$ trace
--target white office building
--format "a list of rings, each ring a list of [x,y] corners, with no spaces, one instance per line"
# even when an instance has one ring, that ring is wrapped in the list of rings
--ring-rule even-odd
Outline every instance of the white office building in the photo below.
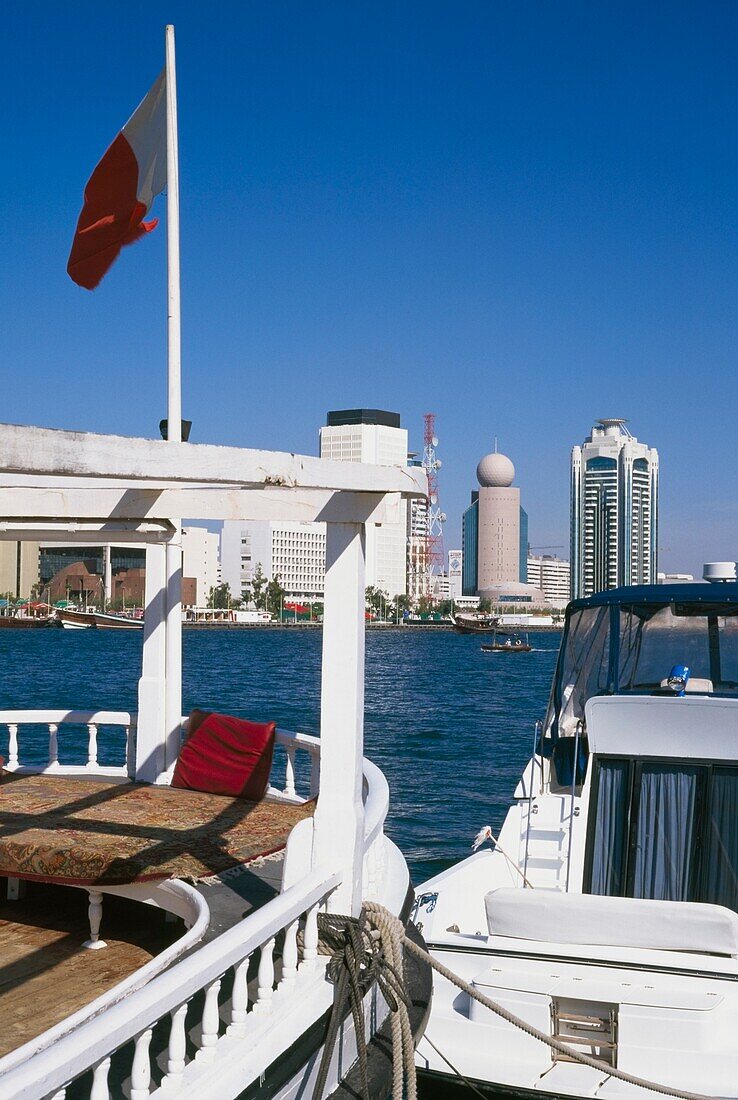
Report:
[[[527,559],[527,583],[534,586],[542,591],[548,603],[557,608],[564,608],[570,599],[570,563],[555,556],[545,555],[529,555]]]
[[[223,581],[229,583],[232,594],[249,602],[251,595],[251,582],[259,565],[267,581],[277,578],[289,597],[297,599],[312,599],[322,597],[324,590],[325,564],[325,523],[295,523],[260,521],[225,521],[221,535],[221,572]]]
[[[573,597],[586,596],[605,589],[634,584],[655,583],[657,575],[658,515],[658,453],[633,437],[623,419],[603,419],[597,421],[585,443],[572,449],[571,464],[571,592]]]
[[[196,603],[202,605],[206,604],[211,589],[217,586],[220,582],[219,551],[219,535],[204,527],[196,526],[187,526],[182,528],[182,541],[183,555],[182,576],[196,579]]]
[[[329,412],[326,425],[319,430],[320,458],[385,465],[406,466],[408,459],[408,432],[400,427],[400,414],[373,409],[354,409]],[[368,526],[366,549],[366,584],[384,591],[391,598],[407,592],[406,563],[407,531],[407,505],[402,501],[399,522]]]

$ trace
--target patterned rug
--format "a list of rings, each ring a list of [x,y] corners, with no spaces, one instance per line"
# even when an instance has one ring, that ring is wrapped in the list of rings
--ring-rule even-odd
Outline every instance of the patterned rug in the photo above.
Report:
[[[131,883],[138,880],[174,877],[197,881],[283,849],[293,825],[314,813],[315,802],[296,805],[266,798],[259,803],[175,788],[47,775],[21,776],[3,773],[0,785],[0,875],[40,879],[79,885]]]

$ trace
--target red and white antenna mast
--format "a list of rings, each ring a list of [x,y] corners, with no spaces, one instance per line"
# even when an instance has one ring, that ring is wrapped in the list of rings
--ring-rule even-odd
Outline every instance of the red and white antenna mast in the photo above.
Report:
[[[438,472],[442,464],[436,455],[438,439],[435,433],[435,413],[424,413],[424,448],[422,465],[426,471],[428,483],[428,519],[426,533],[426,548],[425,559],[427,574],[426,592],[429,596],[433,595],[435,580],[444,573],[444,552],[443,525],[447,516],[439,509]]]

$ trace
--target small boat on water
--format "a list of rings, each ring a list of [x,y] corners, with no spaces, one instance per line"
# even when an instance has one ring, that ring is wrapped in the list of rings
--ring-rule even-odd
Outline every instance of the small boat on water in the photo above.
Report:
[[[424,883],[416,892],[415,920],[434,957],[467,983],[463,992],[444,977],[435,976],[431,1019],[415,1057],[427,1096],[480,1095],[534,1098],[640,1098],[648,1088],[720,1098],[738,1095],[738,583],[639,586],[608,591],[569,604],[547,715],[532,731],[532,751],[501,829],[481,828],[469,857]]]
[[[486,634],[493,633],[499,628],[499,619],[495,616],[477,613],[473,614],[468,614],[458,613],[453,616],[453,623],[457,632],[464,634]]]
[[[524,637],[519,634],[507,634],[504,632],[495,632],[492,643],[483,643],[480,648],[484,652],[499,652],[507,654],[529,652],[533,649],[529,643],[527,633]],[[498,640],[503,637],[505,640]]]
[[[96,611],[84,610],[75,610],[58,608],[56,612],[56,618],[63,628],[70,629],[82,629],[87,628],[110,629],[137,630],[143,629],[143,619],[134,619],[126,616],[109,614]]]

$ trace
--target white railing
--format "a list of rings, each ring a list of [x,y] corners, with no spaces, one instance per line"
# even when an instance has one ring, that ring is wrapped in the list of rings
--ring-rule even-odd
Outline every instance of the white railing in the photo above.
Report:
[[[11,1051],[0,1060],[0,1075],[51,1045],[89,1019],[107,1010],[134,991],[144,986],[202,940],[209,926],[210,910],[204,897],[194,887],[183,881],[169,880],[142,888],[106,887],[104,892],[134,898],[142,904],[147,903],[182,917],[186,925],[186,931],[167,947],[100,996],[26,1044]]]
[[[300,882],[115,1005],[4,1074],[0,1062],[0,1100],[37,1100],[48,1096],[62,1100],[70,1083],[91,1069],[90,1098],[108,1100],[110,1093],[108,1078],[112,1056],[117,1052],[127,1059],[130,1100],[143,1100],[153,1094],[170,1095],[172,1090],[199,1076],[201,1068],[216,1061],[216,1046],[224,1042],[241,1047],[249,1063],[241,1088],[258,1078],[273,1060],[274,1046],[265,1040],[276,1032],[276,1016],[280,1009],[295,1011],[310,987],[320,982],[321,969],[317,954],[318,937],[317,914],[341,880],[340,873],[309,872]],[[166,1030],[164,1050],[152,1049],[152,1032],[158,1024]],[[248,971],[253,958],[256,968],[255,994],[250,995]],[[283,938],[281,958],[275,959],[275,938]],[[224,979],[230,988],[230,996],[220,1003]],[[196,1051],[191,1057],[189,1040],[195,1043]],[[302,944],[298,940],[298,927],[302,926]]]
[[[218,1075],[223,1066],[221,1051],[236,1044],[239,1087],[230,1094],[235,1096],[263,1071],[288,1044],[286,1021],[301,1008],[303,1019],[312,993],[318,1015],[329,1007],[330,997],[317,956],[317,914],[341,880],[341,873],[309,870],[298,882],[244,920],[119,1001],[64,1035],[48,1050],[43,1036],[23,1050],[29,1052],[20,1066],[12,1053],[0,1062],[0,1100],[15,1098],[62,1100],[70,1083],[92,1069],[90,1099],[109,1098],[108,1078],[112,1056],[128,1062],[128,1095],[134,1100],[163,1095],[193,1081],[194,1096],[218,1050]],[[135,715],[120,712],[0,711],[0,728],[7,724],[14,750],[12,771],[132,775],[132,767],[102,768],[97,761],[97,728],[117,725],[125,731],[127,760],[134,760]],[[279,729],[273,778],[279,773],[279,784],[269,792],[290,801],[300,801],[319,793],[320,739]],[[386,856],[384,826],[389,804],[389,789],[383,773],[368,760],[364,760],[364,896],[371,899],[381,895]],[[65,725],[88,727],[87,760],[65,765],[58,764],[58,744]],[[25,726],[46,727],[49,739],[48,759],[42,764],[23,764],[22,733]],[[152,1049],[152,1030],[167,1031],[166,1049]],[[30,748],[38,756],[38,737]],[[282,949],[275,954],[277,939]]]
[[[6,770],[22,774],[78,774],[91,773],[103,776],[133,776],[135,768],[135,739],[136,715],[126,712],[108,711],[34,710],[0,710],[0,729],[6,728],[8,736]],[[123,756],[125,763],[120,765],[101,764],[99,758],[100,751],[98,734],[101,727],[122,731],[117,733],[117,756]],[[64,756],[73,754],[78,758],[72,763],[60,763],[60,753]],[[79,731],[76,737],[72,734],[75,727]],[[35,762],[29,762],[29,756],[35,757]]]

